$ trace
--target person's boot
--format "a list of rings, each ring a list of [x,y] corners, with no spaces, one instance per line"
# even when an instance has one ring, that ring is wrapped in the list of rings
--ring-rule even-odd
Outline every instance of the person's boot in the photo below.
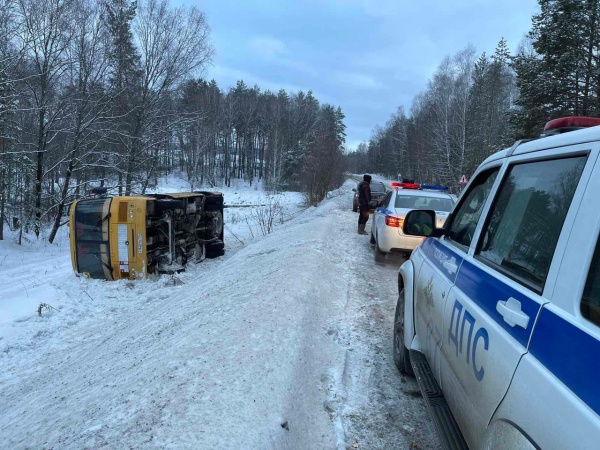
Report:
[[[362,235],[366,235],[368,234],[365,230],[366,225],[364,224],[359,224],[358,227],[358,234]]]

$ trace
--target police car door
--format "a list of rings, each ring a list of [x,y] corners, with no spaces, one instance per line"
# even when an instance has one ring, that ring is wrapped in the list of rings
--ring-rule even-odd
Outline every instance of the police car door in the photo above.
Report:
[[[375,236],[377,236],[379,230],[383,230],[385,226],[385,215],[394,213],[387,208],[390,202],[391,197],[394,191],[389,191],[381,201],[375,211],[373,215],[373,220],[372,229],[376,229],[375,233],[371,233]]]
[[[592,147],[555,250],[542,295],[551,301],[544,304],[537,319],[529,345],[529,352],[521,359],[508,391],[495,415],[500,420],[506,420],[518,424],[540,448],[575,448],[586,449],[597,448],[600,434],[600,396],[598,388],[598,375],[600,371],[600,265],[600,209],[597,204],[600,190],[600,165],[597,159],[599,149]],[[571,191],[577,183],[577,173],[564,180]],[[539,409],[532,415],[532,406],[537,404]]]
[[[445,390],[445,381],[441,375],[440,352],[443,344],[448,337],[448,329],[444,328],[443,319],[449,292],[454,283],[463,259],[466,255],[475,230],[499,170],[501,162],[497,162],[496,166],[482,172],[474,178],[466,194],[461,197],[461,201],[452,214],[455,223],[460,224],[460,232],[458,237],[451,241],[443,237],[439,239],[428,238],[422,245],[421,250],[425,253],[426,257],[421,267],[415,288],[415,326],[421,350],[426,356],[434,374],[441,387]]]
[[[484,432],[493,414],[506,392],[520,359],[526,352],[534,325],[542,306],[546,301],[542,295],[556,246],[587,157],[584,147],[575,147],[565,155],[565,149],[536,152],[512,157],[499,174],[498,187],[486,208],[473,238],[468,244],[470,248],[461,265],[445,308],[443,324],[445,335],[442,348],[442,376],[445,393],[457,420],[469,445],[477,448],[481,445]],[[459,214],[448,232],[447,240],[461,243],[461,231]]]

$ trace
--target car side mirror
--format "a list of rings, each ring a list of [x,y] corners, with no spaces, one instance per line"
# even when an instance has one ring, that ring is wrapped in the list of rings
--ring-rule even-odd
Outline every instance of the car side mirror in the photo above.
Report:
[[[403,233],[410,236],[433,237],[440,237],[443,233],[443,229],[436,229],[436,213],[432,210],[413,210],[408,212],[404,219],[403,228]]]

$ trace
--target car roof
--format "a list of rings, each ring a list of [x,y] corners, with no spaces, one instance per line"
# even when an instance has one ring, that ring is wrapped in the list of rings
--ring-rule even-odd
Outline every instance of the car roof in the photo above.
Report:
[[[583,129],[541,138],[526,142],[518,146],[514,151],[515,155],[533,152],[545,149],[596,141],[600,140],[600,126],[596,126]]]
[[[521,143],[515,149],[509,148],[496,152],[485,160],[481,165],[497,160],[502,159],[508,156],[525,154],[548,149],[596,141],[600,141],[600,126],[595,126],[565,133],[544,137]]]

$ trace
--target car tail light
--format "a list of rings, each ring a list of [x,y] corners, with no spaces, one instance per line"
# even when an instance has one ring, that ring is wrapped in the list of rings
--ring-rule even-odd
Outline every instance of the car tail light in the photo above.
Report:
[[[404,219],[393,216],[386,215],[385,218],[385,223],[387,226],[394,227],[402,227],[403,225]]]

